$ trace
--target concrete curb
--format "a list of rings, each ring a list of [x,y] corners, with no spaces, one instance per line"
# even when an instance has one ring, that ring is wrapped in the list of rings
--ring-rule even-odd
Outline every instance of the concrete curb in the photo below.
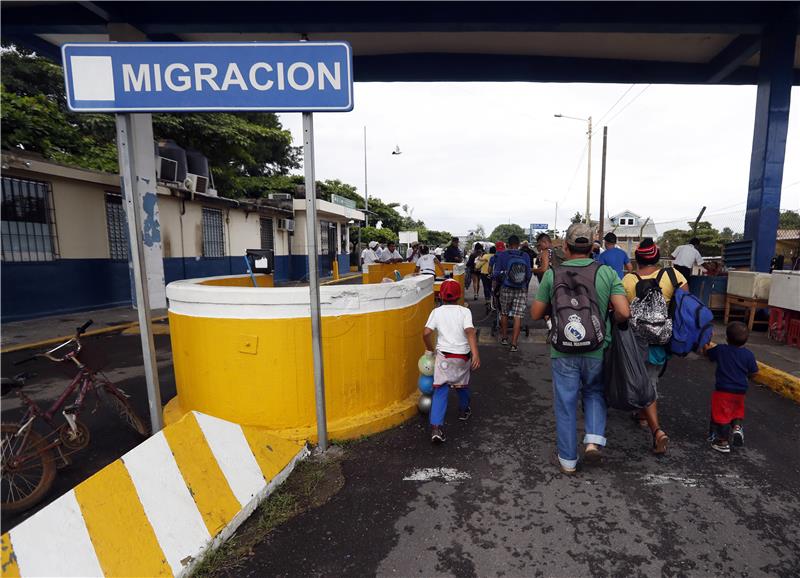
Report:
[[[768,387],[781,395],[800,404],[800,378],[760,362],[758,362],[759,371],[752,378],[755,382]]]
[[[0,353],[4,354],[34,348],[39,348],[64,342],[74,337],[74,334],[56,337],[34,342],[19,344],[0,349]],[[138,328],[139,322],[135,321],[133,322],[125,323],[94,330],[90,330],[83,334],[83,337],[87,337],[122,331],[135,327]],[[152,318],[152,322],[158,322],[169,319],[167,315]]]
[[[286,479],[297,463],[309,454],[306,444],[279,438],[260,428],[244,426],[191,411],[180,421],[167,427],[3,535],[1,547],[2,576],[187,576],[206,554],[224,542],[270,493]]]

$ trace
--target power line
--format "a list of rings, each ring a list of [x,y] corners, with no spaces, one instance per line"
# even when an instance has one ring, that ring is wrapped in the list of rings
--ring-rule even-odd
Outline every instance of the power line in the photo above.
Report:
[[[651,84],[646,85],[641,91],[623,106],[620,110],[609,119],[606,124],[609,124],[616,118],[628,107],[634,102],[647,90],[653,85]]]
[[[571,191],[574,184],[576,178],[582,166],[583,160],[588,148],[588,143],[584,144],[583,148],[574,172],[569,185],[566,192],[562,198],[561,203],[565,201]]]
[[[598,127],[601,123],[606,117],[624,98],[637,84],[631,84],[631,85],[604,114],[596,123]]]

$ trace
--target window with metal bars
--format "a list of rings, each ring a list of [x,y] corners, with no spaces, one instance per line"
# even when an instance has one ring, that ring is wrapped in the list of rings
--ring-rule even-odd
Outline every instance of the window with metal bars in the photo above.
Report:
[[[0,233],[2,237],[2,260],[6,262],[31,262],[52,261],[59,257],[57,235],[50,183],[10,177],[2,177],[2,200]]]
[[[270,250],[274,251],[274,239],[273,218],[260,218],[260,226],[261,248],[263,250]]]
[[[225,255],[223,220],[222,211],[218,209],[206,208],[202,208],[202,222],[203,256],[213,258],[226,256]]]
[[[121,195],[107,192],[105,198],[106,206],[107,228],[110,258],[114,260],[128,260],[129,256],[128,235],[126,217],[123,206]]]

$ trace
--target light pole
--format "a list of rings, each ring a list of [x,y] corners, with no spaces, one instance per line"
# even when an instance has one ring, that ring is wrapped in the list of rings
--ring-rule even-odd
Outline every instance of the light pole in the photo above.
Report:
[[[548,199],[544,199],[545,202],[554,203],[555,207],[554,218],[553,231],[557,233],[557,225],[558,205],[558,201],[553,201]]]
[[[364,181],[365,203],[365,226],[369,228],[369,220],[368,211],[369,207],[368,202],[368,177],[367,154],[367,127],[364,125],[363,130],[364,161]]]
[[[585,221],[587,225],[591,225],[590,216],[590,198],[591,176],[592,138],[592,117],[584,118],[568,116],[560,114],[555,114],[555,118],[563,118],[582,121],[588,123],[588,128],[587,132],[588,138],[588,147],[587,180],[587,193],[586,206]]]

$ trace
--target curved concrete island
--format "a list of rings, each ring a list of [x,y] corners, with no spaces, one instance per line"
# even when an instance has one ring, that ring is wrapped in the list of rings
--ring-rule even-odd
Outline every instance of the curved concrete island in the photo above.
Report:
[[[241,424],[263,426],[289,438],[316,440],[316,426],[308,287],[285,288],[253,287],[249,275],[175,281],[167,286],[169,317],[177,395],[165,406],[165,421],[171,424],[191,409]],[[416,412],[418,359],[424,350],[420,334],[433,306],[433,278],[418,276],[391,283],[321,287],[322,330],[328,429],[332,438],[350,438],[386,429],[403,421]]]

